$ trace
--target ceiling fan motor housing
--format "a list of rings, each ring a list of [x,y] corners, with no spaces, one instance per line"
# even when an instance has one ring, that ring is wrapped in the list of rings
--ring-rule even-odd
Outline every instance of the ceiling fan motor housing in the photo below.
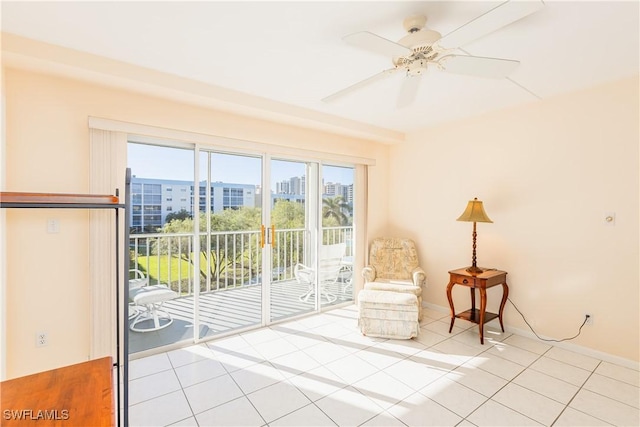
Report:
[[[418,76],[423,74],[427,69],[428,61],[424,59],[418,59],[413,61],[406,65],[407,75],[412,76]]]
[[[412,50],[412,54],[394,58],[393,62],[396,67],[404,67],[408,76],[417,76],[421,75],[426,71],[428,63],[436,59],[437,53],[431,46],[441,38],[441,33],[435,31],[422,28],[422,29],[411,32],[400,40],[398,43]]]
[[[414,49],[423,46],[431,46],[441,38],[441,34],[437,31],[426,29],[422,29],[422,30],[407,34],[407,35],[400,39],[398,43],[410,49]]]

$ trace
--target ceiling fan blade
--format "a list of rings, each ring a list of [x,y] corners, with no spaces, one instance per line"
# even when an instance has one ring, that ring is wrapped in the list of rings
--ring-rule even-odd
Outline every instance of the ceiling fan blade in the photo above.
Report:
[[[454,55],[448,55],[440,59],[440,64],[446,72],[475,76],[493,78],[504,78],[516,69],[520,62],[516,60],[472,56]]]
[[[397,102],[397,108],[403,108],[408,106],[413,103],[417,95],[419,88],[421,80],[421,76],[413,76],[407,75],[404,79],[401,86]]]
[[[389,76],[395,72],[397,68],[392,68],[383,71],[368,78],[339,91],[322,99],[323,103],[324,102],[330,103],[352,92],[362,88],[385,78]]]
[[[499,5],[455,30],[447,34],[440,39],[438,43],[443,47],[454,48],[460,47],[529,15],[541,9],[544,5],[543,0],[527,1],[523,1],[509,0]]]
[[[343,41],[353,46],[367,50],[371,52],[381,54],[390,57],[407,55],[413,52],[410,49],[404,46],[370,32],[365,31],[351,34],[343,37]]]

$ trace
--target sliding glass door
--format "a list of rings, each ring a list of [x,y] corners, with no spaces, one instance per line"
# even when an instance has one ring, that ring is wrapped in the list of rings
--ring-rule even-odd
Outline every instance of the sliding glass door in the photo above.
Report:
[[[269,323],[316,310],[316,278],[314,272],[315,235],[311,232],[316,228],[317,194],[317,163],[275,159],[270,159],[268,168],[271,186],[267,202],[270,208],[269,222],[270,232],[270,254],[271,270],[269,299],[267,303],[269,307]]]
[[[192,196],[194,185],[194,147],[163,146],[137,143],[128,143],[128,166],[132,172],[130,218],[130,269],[128,318],[130,324],[136,323],[135,329],[128,334],[130,354],[185,341],[193,341],[194,334],[193,299],[195,285],[197,281],[193,237],[194,206]],[[151,305],[134,303],[134,295],[141,285],[160,286],[175,291],[174,298],[163,303],[162,311],[158,311],[160,328],[156,328],[150,308],[160,308],[159,300],[151,300]]]
[[[210,336],[262,324],[263,262],[263,228],[262,157],[206,151],[199,151],[199,171],[198,194],[200,218],[199,224],[200,274],[200,285],[195,299],[197,320],[200,339]]]
[[[353,167],[337,166],[324,164],[321,169],[322,189],[322,200],[320,208],[321,217],[320,226],[322,239],[320,250],[327,260],[321,262],[328,264],[332,263],[328,250],[340,255],[337,268],[338,274],[325,284],[326,292],[330,296],[325,300],[325,305],[333,305],[353,301],[353,266],[355,242],[354,237],[354,185],[355,171]]]
[[[129,143],[129,164],[134,175],[132,190],[131,270],[141,270],[150,285],[164,286],[175,292],[174,297],[157,304],[162,318],[158,329],[151,323],[149,331],[132,331],[129,335],[131,353],[182,342],[191,342],[269,324],[353,300],[352,274],[353,242],[353,168],[324,165],[318,161],[301,160],[260,154],[224,152],[192,146],[179,147]],[[151,308],[136,305],[132,300],[130,311],[133,318]]]

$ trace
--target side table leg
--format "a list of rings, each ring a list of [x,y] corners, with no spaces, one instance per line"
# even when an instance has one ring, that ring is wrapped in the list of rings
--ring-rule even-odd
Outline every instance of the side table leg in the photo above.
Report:
[[[471,306],[471,310],[474,311],[475,311],[476,305],[476,300],[475,289],[474,287],[470,287],[470,292]]]
[[[450,281],[447,286],[446,291],[449,304],[450,308],[451,321],[450,324],[449,333],[451,333],[454,324],[455,318],[455,312],[454,305],[451,293],[454,282]]]
[[[487,301],[486,289],[483,287],[479,287],[480,297],[480,311],[479,326],[480,340],[481,344],[484,344],[484,324]]]
[[[509,290],[506,281],[502,284],[503,288],[503,295],[499,311],[499,321],[501,326],[502,332],[504,332],[503,319],[503,312],[506,302],[508,298]]]

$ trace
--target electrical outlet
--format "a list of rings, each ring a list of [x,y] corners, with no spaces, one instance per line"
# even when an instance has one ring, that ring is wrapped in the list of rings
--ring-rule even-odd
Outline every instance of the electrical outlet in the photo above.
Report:
[[[585,314],[585,316],[586,320],[585,325],[593,325],[593,315],[589,314]]]
[[[48,334],[45,332],[38,332],[36,335],[36,347],[43,347],[48,345]]]

